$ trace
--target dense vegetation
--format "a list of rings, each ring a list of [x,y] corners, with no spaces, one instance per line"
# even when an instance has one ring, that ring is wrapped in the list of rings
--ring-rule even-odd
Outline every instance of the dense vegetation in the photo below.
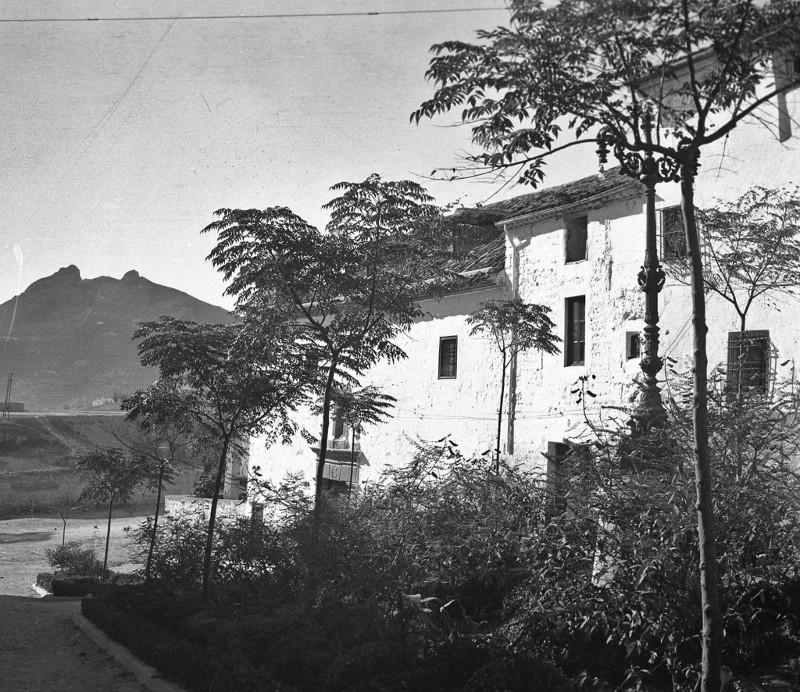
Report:
[[[681,403],[686,386],[675,384],[668,428],[638,438],[620,434],[612,423],[587,425],[585,440],[549,479],[536,471],[504,465],[495,473],[493,458],[464,458],[450,439],[422,447],[406,467],[388,470],[380,482],[364,487],[357,497],[327,496],[320,535],[313,541],[312,500],[302,479],[289,478],[279,487],[261,486],[273,512],[263,523],[242,520],[223,524],[215,537],[212,599],[199,596],[205,527],[191,518],[172,518],[162,524],[151,570],[156,580],[149,590],[126,591],[92,604],[87,613],[101,623],[113,620],[115,632],[127,626],[114,613],[135,613],[131,627],[153,628],[215,655],[235,651],[258,681],[299,690],[445,690],[610,689],[692,690],[698,680],[700,662],[698,548],[691,510],[695,494],[691,465],[689,410]],[[800,484],[789,462],[798,450],[797,395],[791,382],[770,400],[751,398],[743,408],[723,389],[710,393],[716,500],[720,526],[721,597],[726,632],[724,662],[740,680],[753,666],[778,665],[796,654],[800,640],[800,532]],[[144,559],[149,545],[151,526],[143,524],[137,538]],[[209,689],[178,674],[176,662],[162,669],[194,689]]]

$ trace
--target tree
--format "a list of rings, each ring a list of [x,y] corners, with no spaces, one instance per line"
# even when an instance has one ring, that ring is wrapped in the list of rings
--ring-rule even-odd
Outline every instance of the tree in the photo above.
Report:
[[[308,365],[296,352],[291,324],[267,323],[246,326],[236,325],[200,324],[163,316],[158,321],[143,323],[133,336],[142,340],[138,347],[142,365],[159,367],[161,380],[147,389],[134,395],[128,411],[132,418],[147,416],[152,409],[170,410],[180,420],[191,420],[200,432],[219,443],[219,457],[217,462],[204,557],[203,576],[203,594],[206,599],[209,594],[212,548],[218,502],[224,479],[230,450],[238,438],[260,433],[287,438],[295,431],[289,415],[303,399],[308,376]]]
[[[343,388],[336,388],[332,395],[332,405],[336,413],[350,429],[351,439],[350,481],[348,487],[348,502],[351,496],[353,472],[356,463],[355,458],[355,447],[356,435],[362,434],[366,425],[373,425],[383,422],[391,416],[390,410],[396,402],[396,398],[382,393],[376,386],[368,386],[359,390],[353,391]],[[312,410],[318,414],[322,414],[322,407],[318,405]]]
[[[446,239],[440,231],[441,214],[423,188],[409,181],[384,181],[376,174],[361,183],[339,183],[331,189],[341,194],[323,207],[332,213],[324,234],[283,206],[258,210],[221,209],[215,213],[219,218],[203,231],[217,233],[218,243],[208,257],[230,283],[226,293],[237,297],[237,308],[245,321],[293,321],[298,344],[307,360],[320,367],[315,389],[322,399],[322,428],[316,472],[315,507],[315,527],[319,527],[323,473],[329,436],[331,404],[334,391],[344,385],[358,386],[358,377],[379,360],[398,361],[406,354],[392,341],[422,315],[417,300],[432,287],[421,280],[431,273],[437,252]]]
[[[731,304],[739,317],[740,333],[745,333],[748,313],[756,299],[771,293],[794,293],[800,283],[800,197],[796,191],[769,189],[754,187],[734,202],[720,201],[715,208],[697,210],[699,226],[702,232],[704,256],[703,283],[707,292],[712,292]],[[678,256],[668,268],[676,280],[685,280],[688,261]]]
[[[178,455],[191,437],[192,427],[191,420],[182,416],[182,408],[175,409],[171,404],[177,394],[168,382],[161,380],[146,390],[139,390],[122,402],[122,409],[128,411],[127,419],[138,423],[149,444],[131,444],[123,442],[126,446],[139,452],[154,468],[150,484],[157,491],[153,524],[150,539],[145,570],[145,582],[150,581],[153,556],[158,533],[158,526],[163,485],[173,483]]]
[[[556,344],[562,340],[551,331],[555,326],[548,316],[550,309],[544,305],[527,304],[518,299],[484,301],[467,319],[468,324],[472,325],[471,335],[485,333],[494,339],[496,345],[501,354],[500,395],[495,452],[495,472],[499,474],[502,416],[505,393],[506,373],[509,365],[518,353],[533,349],[552,354],[560,351]]]
[[[800,82],[791,60],[797,56],[796,37],[800,28],[800,6],[790,0],[757,3],[753,0],[563,0],[547,8],[542,0],[510,0],[511,26],[478,33],[480,45],[451,40],[437,45],[427,75],[436,85],[436,94],[410,117],[417,122],[462,106],[461,121],[472,125],[472,140],[486,151],[470,158],[483,171],[518,171],[520,181],[534,185],[543,179],[546,160],[557,151],[587,143],[598,145],[604,158],[609,142],[627,169],[646,175],[656,165],[669,179],[680,180],[685,233],[691,266],[694,344],[694,429],[698,533],[701,545],[701,589],[703,596],[703,692],[719,690],[722,642],[717,576],[708,427],[706,326],[701,254],[694,208],[694,182],[702,149],[725,136],[747,117],[759,118],[758,108]],[[647,114],[654,104],[656,111],[656,140],[651,139]],[[575,140],[564,142],[566,134],[574,134]]]
[[[103,581],[106,577],[112,514],[115,502],[126,502],[137,488],[149,479],[152,471],[141,455],[113,447],[97,447],[78,458],[75,467],[86,485],[79,498],[108,503],[108,518],[102,576]]]

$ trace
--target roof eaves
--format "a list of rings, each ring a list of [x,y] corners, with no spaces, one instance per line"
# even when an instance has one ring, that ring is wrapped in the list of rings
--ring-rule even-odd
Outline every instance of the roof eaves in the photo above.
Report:
[[[535,221],[562,216],[568,216],[572,213],[592,208],[597,208],[614,201],[620,201],[643,195],[643,188],[637,180],[632,178],[621,185],[586,198],[576,200],[567,204],[534,211],[515,217],[508,218],[497,222],[507,229],[512,228]]]

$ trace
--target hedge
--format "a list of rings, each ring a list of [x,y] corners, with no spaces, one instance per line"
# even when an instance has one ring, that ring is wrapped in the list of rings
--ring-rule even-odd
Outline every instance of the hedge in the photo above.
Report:
[[[84,616],[142,660],[157,669],[164,677],[182,685],[193,692],[290,692],[289,688],[279,685],[268,672],[254,667],[242,658],[231,652],[221,653],[179,638],[128,610],[124,612],[118,610],[101,598],[84,598],[81,607]]]

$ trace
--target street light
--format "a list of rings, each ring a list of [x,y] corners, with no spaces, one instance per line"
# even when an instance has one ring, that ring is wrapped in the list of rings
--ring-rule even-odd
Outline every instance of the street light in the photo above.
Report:
[[[645,189],[646,205],[646,243],[644,263],[638,275],[638,283],[645,296],[644,334],[643,355],[640,361],[643,378],[637,400],[634,405],[632,427],[642,431],[664,424],[666,416],[657,380],[657,376],[664,364],[659,354],[658,295],[664,285],[665,273],[659,262],[657,240],[655,200],[655,185],[660,182],[679,182],[679,164],[672,158],[665,156],[654,158],[652,150],[652,137],[653,123],[651,111],[647,109],[643,114],[641,127],[644,135],[644,143],[641,147],[641,151],[633,149],[626,139],[612,128],[606,127],[599,133],[597,154],[601,164],[607,163],[609,148],[621,165],[622,173],[640,180]]]

